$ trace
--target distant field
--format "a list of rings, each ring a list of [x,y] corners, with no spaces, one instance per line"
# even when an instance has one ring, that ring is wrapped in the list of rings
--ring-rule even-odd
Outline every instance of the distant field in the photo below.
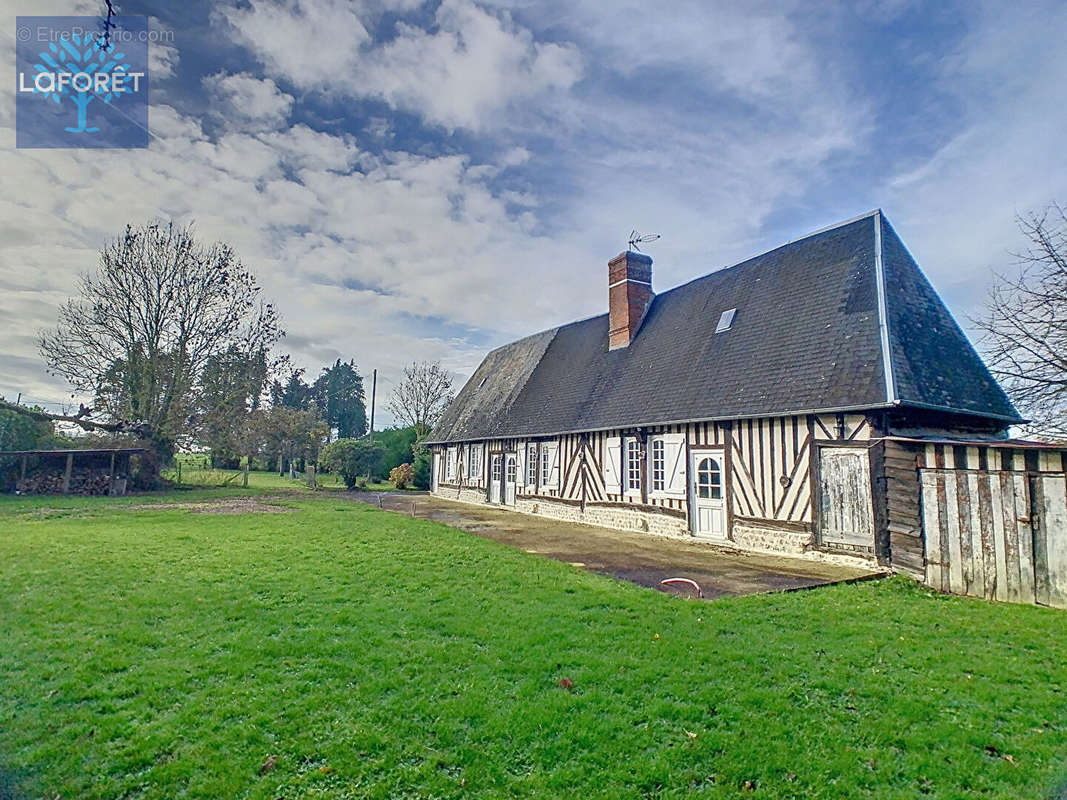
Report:
[[[902,578],[700,604],[615,581],[433,523],[381,512],[330,493],[303,493],[272,501],[270,493],[191,490],[160,498],[0,498],[0,797],[171,800],[175,798],[681,798],[1048,798],[1063,784],[1067,751],[1067,616],[1062,612],[938,596]],[[212,498],[215,512],[255,509],[262,513],[202,513],[172,504]]]

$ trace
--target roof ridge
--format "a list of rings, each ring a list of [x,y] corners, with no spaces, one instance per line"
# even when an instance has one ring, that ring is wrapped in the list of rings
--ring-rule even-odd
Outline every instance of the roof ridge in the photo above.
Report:
[[[749,256],[732,264],[720,267],[702,275],[697,276],[685,282],[672,287],[664,292],[655,293],[656,297],[668,294],[702,280],[709,278],[745,265],[750,262],[768,255],[780,249],[830,231],[853,224],[876,215],[883,215],[882,209],[878,208],[871,211],[834,224],[830,225]]]
[[[658,298],[689,286],[697,282],[745,265],[749,262],[767,255],[777,250],[826,232],[855,223],[870,217],[884,213],[878,208],[871,211],[825,227],[754,254],[732,264],[717,268],[660,292],[653,291],[653,303]],[[534,336],[608,316],[607,311],[554,325],[528,335],[505,343],[489,351],[491,353]]]

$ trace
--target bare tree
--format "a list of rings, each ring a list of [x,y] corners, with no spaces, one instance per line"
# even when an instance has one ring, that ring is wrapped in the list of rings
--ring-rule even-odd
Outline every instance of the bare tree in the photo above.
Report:
[[[92,393],[104,422],[86,419],[94,409],[84,409],[71,421],[88,428],[135,433],[150,441],[159,456],[166,458],[186,431],[197,405],[205,368],[223,353],[236,352],[252,355],[267,354],[282,335],[274,308],[260,299],[260,287],[229,246],[220,243],[205,245],[197,242],[190,227],[152,222],[142,227],[127,226],[125,233],[103,247],[97,271],[81,278],[79,296],[60,307],[58,328],[40,335],[39,347],[51,373],[65,377],[78,390]]]
[[[441,367],[440,362],[417,362],[404,369],[404,379],[395,387],[387,406],[396,419],[406,426],[414,427],[419,440],[430,432],[454,397],[452,375]]]
[[[986,316],[972,321],[984,332],[983,343],[991,368],[1023,415],[1031,420],[1028,430],[1031,434],[1053,438],[1067,439],[1067,210],[1054,204],[1041,212],[1018,218],[1020,228],[1029,241],[1029,246],[1019,255],[1019,271],[1013,276],[999,275],[989,296]]]

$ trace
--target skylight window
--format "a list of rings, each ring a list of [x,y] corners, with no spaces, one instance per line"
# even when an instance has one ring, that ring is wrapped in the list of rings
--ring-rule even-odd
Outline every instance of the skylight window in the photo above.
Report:
[[[736,313],[737,309],[733,308],[723,312],[722,313],[716,328],[716,333],[720,333],[725,332],[731,329]]]

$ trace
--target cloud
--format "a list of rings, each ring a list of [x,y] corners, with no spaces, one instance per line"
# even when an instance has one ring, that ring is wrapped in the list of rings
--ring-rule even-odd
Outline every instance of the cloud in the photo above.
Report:
[[[149,74],[152,80],[156,81],[168,79],[174,77],[179,63],[179,52],[176,46],[167,41],[167,35],[174,33],[156,17],[152,16],[149,19],[149,30],[159,35],[149,42]]]
[[[0,151],[0,170],[21,192],[0,202],[0,223],[11,221],[13,231],[0,257],[0,315],[20,323],[0,359],[0,375],[11,376],[0,392],[20,390],[55,397],[59,383],[25,366],[35,362],[35,331],[54,325],[56,307],[72,292],[75,274],[92,269],[100,246],[128,222],[139,223],[156,216],[194,223],[202,239],[229,241],[262,282],[267,296],[277,301],[293,338],[283,345],[300,365],[315,369],[326,359],[357,357],[365,370],[378,366],[385,387],[405,362],[440,357],[449,367],[469,373],[486,344],[485,328],[502,328],[495,336],[507,338],[540,324],[558,309],[558,293],[542,291],[546,279],[563,283],[574,254],[551,242],[531,248],[522,219],[510,215],[508,201],[494,195],[480,166],[464,156],[423,156],[402,152],[373,156],[348,137],[331,135],[302,126],[253,133],[229,129],[211,138],[194,118],[161,104],[152,109],[153,145],[145,151]],[[503,274],[515,292],[501,298],[495,287]],[[0,141],[13,142],[11,128],[2,128]],[[537,267],[546,256],[553,266]],[[63,192],[54,191],[61,174]]]
[[[346,0],[295,0],[285,3],[274,0],[252,0],[246,6],[220,5],[214,12],[229,25],[235,39],[253,52],[271,75],[284,77],[286,81],[301,89],[312,90],[344,85],[355,79],[359,65],[360,48],[372,39],[360,16],[364,5]]]
[[[282,127],[288,119],[294,100],[292,96],[281,91],[272,79],[260,79],[246,73],[228,74],[219,72],[205,77],[202,82],[216,104],[216,114],[222,118],[229,127],[244,130],[272,130]]]
[[[945,105],[958,110],[956,126],[926,158],[913,159],[893,173],[885,188],[889,211],[924,269],[955,308],[975,312],[981,305],[994,270],[1009,270],[1016,260],[1008,251],[1020,249],[1022,242],[1014,216],[1041,209],[1052,201],[1067,198],[1067,152],[1062,145],[1062,132],[1067,126],[1067,112],[1060,75],[1067,74],[1067,53],[1062,46],[1063,31],[1067,26],[1067,9],[1061,4],[1037,3],[1011,10],[997,3],[975,4],[971,28],[939,67],[933,82]]]
[[[529,30],[515,24],[506,12],[492,13],[467,0],[444,0],[437,12],[432,32],[410,25],[402,25],[396,38],[365,56],[360,91],[384,98],[392,107],[409,110],[445,127],[480,130],[491,124],[498,113],[512,104],[548,91],[569,89],[582,74],[581,56],[574,45],[535,41]]]
[[[216,13],[231,25],[236,40],[250,50],[271,75],[303,90],[318,90],[342,96],[380,98],[393,108],[409,111],[445,128],[486,129],[511,105],[553,90],[566,90],[582,76],[581,57],[574,45],[535,41],[529,30],[514,23],[507,11],[492,12],[468,0],[444,0],[437,9],[432,25],[424,27],[405,22],[398,23],[396,36],[389,41],[373,42],[368,29],[384,8],[366,3],[342,3],[331,0],[302,0],[284,4],[270,0],[254,0],[246,9],[223,5]]]

